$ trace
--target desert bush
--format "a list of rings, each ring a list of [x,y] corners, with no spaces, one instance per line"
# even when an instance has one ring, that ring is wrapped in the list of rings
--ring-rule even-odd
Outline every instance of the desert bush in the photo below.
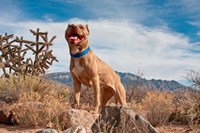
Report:
[[[139,87],[134,87],[136,88],[128,88],[126,94],[127,98],[127,102],[128,104],[134,111],[139,113],[140,115],[145,116],[146,114],[146,110],[143,109],[143,105],[141,104],[144,98],[145,99],[147,95],[148,90],[149,92],[150,90]]]
[[[174,102],[174,110],[172,115],[170,119],[174,121],[173,122],[180,124],[185,124],[189,125],[194,131],[196,128],[200,128],[200,93],[198,90],[193,90],[189,89],[187,90],[182,90],[178,91],[175,93]]]
[[[58,118],[60,113],[64,110],[70,108],[69,101],[69,97],[70,93],[68,87],[64,85],[59,84],[55,82],[45,80],[45,79],[33,76],[18,76],[16,77],[5,78],[1,77],[0,80],[0,100],[6,102],[10,104],[19,124],[23,126],[47,126],[47,124],[52,123],[54,128],[62,128],[60,127],[59,126],[59,122]]]
[[[145,76],[144,75],[144,73],[139,70],[138,70],[137,74],[135,75],[137,75],[133,85],[131,86],[126,86],[126,98],[128,103],[136,102],[137,103],[141,103],[142,99],[144,99],[146,96],[147,90],[148,92],[148,88],[146,88],[142,87],[143,81],[142,82],[141,77]]]
[[[168,120],[169,117],[172,112],[173,108],[172,108],[173,103],[173,99],[174,95],[173,94],[168,92],[152,91],[148,91],[146,96],[142,101],[142,108],[147,111],[146,116],[147,120],[154,126],[161,125],[165,124]]]
[[[199,103],[200,99],[200,71],[189,70],[191,71],[187,74],[186,78],[192,83],[192,88],[195,90],[190,90],[189,93],[189,100],[188,100],[190,103],[188,107],[187,105],[188,109],[188,110],[184,111],[186,112],[189,125],[194,131],[200,132],[200,101]]]
[[[63,110],[70,108],[70,107],[67,102],[62,102],[63,98],[61,96],[60,98],[56,97],[52,94],[53,95],[47,94],[49,95],[42,96],[35,92],[31,92],[29,93],[25,93],[21,94],[18,102],[14,104],[13,104],[15,113],[19,124],[25,126],[44,126],[42,127],[48,126],[53,127],[57,129],[61,129],[63,127],[60,127],[59,115],[61,114]]]
[[[128,88],[126,94],[127,98],[127,102],[129,103],[133,102],[133,101],[137,103],[141,103],[144,98],[145,98],[148,91],[150,91],[150,90],[145,88],[139,87],[133,87],[131,88],[132,87]]]

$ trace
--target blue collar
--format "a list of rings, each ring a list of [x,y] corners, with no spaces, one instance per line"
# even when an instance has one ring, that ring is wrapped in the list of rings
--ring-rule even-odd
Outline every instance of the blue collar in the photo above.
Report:
[[[82,53],[76,54],[71,54],[70,52],[71,57],[75,58],[79,58],[85,55],[90,51],[90,47],[88,47],[88,48],[81,52]]]

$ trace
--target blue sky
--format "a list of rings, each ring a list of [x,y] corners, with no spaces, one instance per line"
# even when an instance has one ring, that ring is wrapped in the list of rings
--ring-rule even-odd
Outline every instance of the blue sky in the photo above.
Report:
[[[24,38],[30,38],[29,29],[34,29],[39,28],[44,31],[48,31],[51,37],[56,34],[57,38],[54,43],[53,51],[60,63],[55,63],[49,71],[47,72],[68,71],[69,61],[69,54],[67,44],[64,38],[64,32],[68,23],[78,23],[89,24],[89,26],[91,33],[89,37],[91,47],[96,54],[116,70],[124,72],[130,72],[136,74],[139,70],[143,72],[145,78],[150,79],[154,78],[157,79],[176,80],[184,83],[185,77],[188,70],[200,70],[200,64],[200,2],[197,0],[180,0],[178,1],[168,0],[100,0],[33,0],[35,1],[28,0],[0,0],[0,6],[1,10],[0,15],[0,34],[4,34],[5,32],[12,33],[18,36],[24,36]]]

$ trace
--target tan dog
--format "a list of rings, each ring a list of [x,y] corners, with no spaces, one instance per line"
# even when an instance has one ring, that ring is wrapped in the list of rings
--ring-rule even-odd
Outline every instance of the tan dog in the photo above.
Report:
[[[123,104],[121,105],[126,105],[126,93],[118,75],[105,63],[94,54],[92,50],[91,51],[89,47],[88,38],[89,32],[88,25],[74,24],[69,24],[67,30],[66,28],[65,37],[68,43],[71,56],[70,65],[70,71],[73,78],[74,92],[75,97],[74,101],[77,106],[79,106],[80,95],[81,89],[81,84],[94,88],[94,101],[95,99],[94,113],[100,112],[100,108],[104,107],[108,102],[112,96],[114,96],[118,103]]]

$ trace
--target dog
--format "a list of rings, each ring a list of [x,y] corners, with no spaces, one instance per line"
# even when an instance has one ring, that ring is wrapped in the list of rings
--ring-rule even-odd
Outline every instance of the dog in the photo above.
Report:
[[[68,43],[70,55],[71,55],[70,64],[70,72],[72,76],[73,80],[74,92],[74,105],[79,106],[80,102],[81,84],[83,84],[89,87],[93,87],[94,89],[94,108],[93,113],[99,113],[102,108],[106,105],[111,98],[113,96],[114,96],[118,103],[122,105],[126,105],[126,92],[117,73],[108,65],[95,55],[91,49],[90,50],[88,38],[90,32],[87,23],[86,25],[80,24],[68,24],[68,26],[65,32],[65,38]]]

